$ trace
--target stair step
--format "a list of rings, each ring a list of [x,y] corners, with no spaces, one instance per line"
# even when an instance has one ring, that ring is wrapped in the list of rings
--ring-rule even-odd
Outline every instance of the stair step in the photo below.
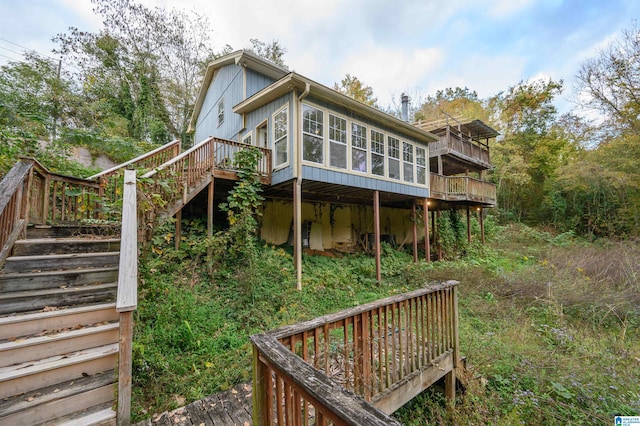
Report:
[[[0,339],[19,337],[32,335],[44,331],[50,331],[69,328],[79,325],[81,326],[113,321],[117,320],[119,316],[115,308],[115,303],[104,303],[78,307],[19,315],[0,317]]]
[[[47,254],[62,254],[118,251],[120,247],[120,239],[118,238],[87,236],[83,238],[38,238],[19,240],[14,244],[13,253],[14,256],[42,255]]]
[[[115,370],[110,370],[105,372],[60,383],[23,394],[0,400],[0,424],[15,425],[32,425],[47,421],[54,418],[59,418],[89,407],[112,401],[114,396],[114,388]]]
[[[27,238],[62,238],[83,235],[93,235],[112,236],[116,235],[120,232],[121,224],[115,224],[93,225],[81,225],[77,224],[63,225],[35,225],[27,227]]]
[[[65,288],[58,288],[38,290],[4,293],[0,293],[0,315],[38,310],[47,307],[56,307],[109,301],[114,300],[117,288],[117,282],[111,283]]]
[[[56,356],[11,366],[0,367],[0,399],[32,391],[59,383],[110,370],[114,368],[117,360],[118,343],[111,344],[63,355]]]
[[[112,266],[104,268],[96,268],[34,272],[0,274],[0,293],[43,289],[48,288],[59,288],[62,286],[70,287],[79,286],[100,282],[108,282],[117,281],[118,273],[118,266]]]
[[[109,323],[96,326],[36,336],[10,341],[0,342],[0,367],[26,362],[42,358],[65,354],[71,352],[118,342],[119,334],[119,323]]]
[[[12,256],[6,259],[4,270],[5,273],[36,271],[41,271],[78,268],[103,267],[118,265],[119,256],[119,252],[101,252],[99,253],[82,253],[45,255],[23,256]]]
[[[59,419],[53,422],[47,423],[47,425],[58,426],[116,426],[116,412],[111,408],[111,404],[103,404],[81,412]]]

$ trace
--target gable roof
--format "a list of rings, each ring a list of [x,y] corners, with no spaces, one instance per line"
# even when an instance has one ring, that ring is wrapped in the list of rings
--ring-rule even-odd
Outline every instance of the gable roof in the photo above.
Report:
[[[192,131],[195,127],[195,122],[200,112],[206,96],[209,87],[217,70],[227,65],[235,64],[252,69],[276,80],[280,79],[290,71],[262,58],[246,50],[239,50],[216,59],[208,64],[202,84],[194,105],[194,109],[189,123],[189,127],[188,131]]]
[[[426,143],[436,141],[438,137],[407,122],[356,100],[340,92],[309,79],[295,72],[290,73],[233,107],[233,111],[240,114],[249,112],[262,106],[295,89],[302,93],[308,88],[308,94],[332,104],[344,107],[363,116],[372,118],[383,123],[388,127]]]
[[[189,125],[190,132],[195,126],[195,121],[201,110],[207,91],[216,71],[226,65],[235,64],[246,67],[275,79],[275,82],[233,107],[233,112],[241,114],[251,111],[270,102],[294,89],[298,89],[302,93],[308,86],[310,95],[333,104],[344,107],[366,117],[371,117],[383,123],[390,128],[417,139],[426,143],[438,140],[437,136],[400,119],[358,101],[337,91],[277,65],[248,51],[241,50],[221,57],[209,63],[200,90]]]

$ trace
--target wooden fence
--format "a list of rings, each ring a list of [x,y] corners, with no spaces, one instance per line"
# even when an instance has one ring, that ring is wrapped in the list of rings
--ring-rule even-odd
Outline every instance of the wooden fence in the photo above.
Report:
[[[455,369],[459,362],[456,282],[451,281],[378,301],[347,310],[251,337],[254,347],[254,409],[253,416],[255,425],[288,424],[298,425],[357,424],[399,424],[388,416],[422,391],[446,375],[447,379],[447,396],[452,399],[455,394]]]

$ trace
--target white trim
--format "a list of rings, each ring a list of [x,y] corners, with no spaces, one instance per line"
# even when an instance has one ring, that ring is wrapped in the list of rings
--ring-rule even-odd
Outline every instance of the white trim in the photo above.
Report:
[[[252,131],[250,131],[246,133],[241,137],[241,143],[247,143],[244,141],[248,138],[251,138],[252,142],[251,141],[250,145],[253,145],[253,140]]]
[[[323,112],[323,118],[322,122],[323,128],[323,162],[319,163],[302,159],[302,165],[369,178],[421,188],[430,188],[429,153],[429,146],[406,138],[373,125],[366,124],[360,120],[353,119],[326,107],[310,102],[301,103]],[[347,121],[347,168],[334,167],[330,164],[329,114]],[[363,172],[352,170],[352,162],[351,155],[352,143],[351,126],[352,122],[366,128],[367,171]],[[388,141],[389,137],[398,140],[398,158],[392,158],[399,162],[399,178],[389,178],[389,168]],[[413,148],[413,181],[409,182],[404,180],[404,168],[403,143],[409,143]],[[426,170],[426,184],[417,184],[417,153],[416,148],[421,148],[425,150]],[[371,134],[372,130],[383,135],[383,154],[373,153]],[[375,154],[383,156],[384,175],[377,175],[372,173],[373,162],[371,157]],[[303,149],[303,117],[300,116],[299,149]]]
[[[270,133],[271,139],[270,145],[272,150],[273,170],[278,170],[288,166],[291,162],[291,157],[292,153],[290,149],[291,143],[291,110],[289,101],[288,101],[279,108],[271,115],[272,129]],[[276,128],[275,121],[275,117],[284,111],[286,111],[285,116],[287,121],[286,124],[286,147],[287,161],[281,164],[276,165],[277,152],[276,151],[276,138],[275,134]]]

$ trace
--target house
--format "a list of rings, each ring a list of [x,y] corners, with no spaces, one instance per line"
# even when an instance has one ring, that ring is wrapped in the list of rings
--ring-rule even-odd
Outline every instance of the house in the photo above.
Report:
[[[190,125],[196,142],[211,137],[257,146],[270,153],[271,162],[268,183],[262,194],[266,197],[260,231],[262,239],[273,244],[293,243],[300,282],[302,246],[315,250],[349,250],[358,246],[378,248],[381,239],[403,245],[413,244],[416,257],[418,241],[423,241],[427,260],[430,254],[428,210],[433,203],[432,211],[464,207],[468,211],[495,206],[495,186],[481,180],[483,170],[489,169],[488,142],[498,133],[478,120],[457,122],[452,118],[440,123],[415,125],[366,105],[297,73],[278,66],[247,51],[238,51],[219,58],[208,65]],[[224,164],[229,160],[227,155],[216,154],[215,163]],[[436,225],[434,212],[431,226]]]

